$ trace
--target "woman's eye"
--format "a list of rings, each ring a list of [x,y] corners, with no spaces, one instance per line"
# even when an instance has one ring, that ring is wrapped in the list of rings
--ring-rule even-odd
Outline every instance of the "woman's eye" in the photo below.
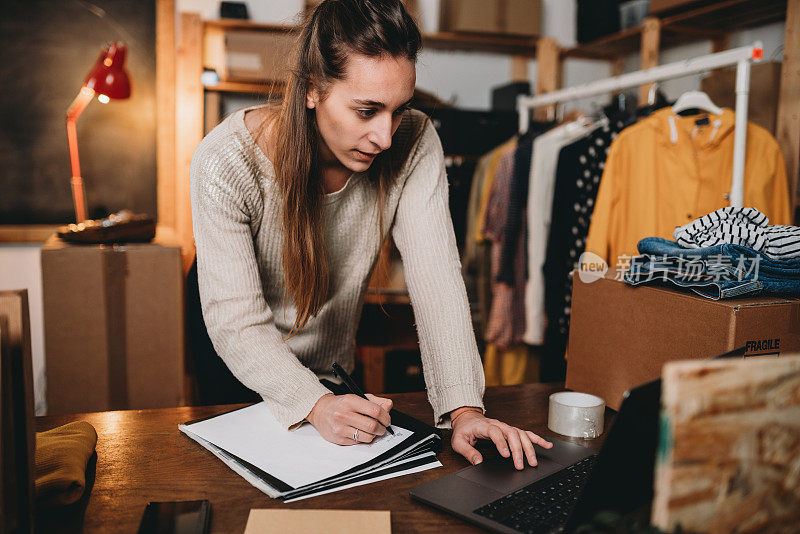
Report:
[[[358,109],[357,112],[361,117],[368,118],[372,117],[375,113],[375,109]]]

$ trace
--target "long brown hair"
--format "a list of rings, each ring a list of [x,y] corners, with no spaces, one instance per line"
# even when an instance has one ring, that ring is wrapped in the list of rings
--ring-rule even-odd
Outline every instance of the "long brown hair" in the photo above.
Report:
[[[306,95],[311,83],[323,97],[331,81],[343,79],[348,55],[355,53],[373,57],[388,55],[415,60],[421,45],[421,35],[416,25],[399,0],[324,0],[311,14],[301,31],[295,57],[275,125],[275,151],[273,163],[277,180],[283,196],[282,215],[285,236],[282,259],[286,289],[297,309],[297,317],[290,336],[305,325],[309,319],[317,314],[327,300],[329,285],[329,266],[321,223],[323,192],[319,160],[318,134],[314,110],[306,109]],[[374,159],[367,175],[376,188],[381,240],[383,235],[383,207],[387,190],[394,176],[391,156],[383,152]]]

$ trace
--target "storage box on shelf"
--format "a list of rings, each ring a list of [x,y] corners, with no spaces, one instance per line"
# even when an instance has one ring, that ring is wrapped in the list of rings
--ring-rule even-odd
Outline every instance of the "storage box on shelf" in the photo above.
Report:
[[[538,36],[541,31],[541,0],[441,0],[440,29],[446,31]]]
[[[221,82],[247,82],[256,83],[269,81],[282,82],[287,79],[289,71],[289,60],[297,35],[292,26],[252,25],[246,21],[215,21],[207,23],[203,36],[203,68],[215,70]]]

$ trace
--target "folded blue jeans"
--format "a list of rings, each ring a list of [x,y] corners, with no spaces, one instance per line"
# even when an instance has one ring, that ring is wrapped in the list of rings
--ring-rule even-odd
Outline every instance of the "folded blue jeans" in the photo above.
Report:
[[[706,297],[716,299],[758,294],[788,296],[800,296],[800,260],[774,260],[762,253],[741,245],[725,244],[695,249],[684,249],[674,241],[650,236],[640,241],[638,247],[641,256],[631,258],[631,266],[624,276],[626,282],[635,285],[656,281],[664,281],[677,286],[689,288]]]

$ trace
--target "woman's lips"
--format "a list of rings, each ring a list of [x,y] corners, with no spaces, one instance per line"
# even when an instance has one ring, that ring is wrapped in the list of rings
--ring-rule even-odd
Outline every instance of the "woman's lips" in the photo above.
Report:
[[[373,159],[377,154],[378,153],[369,153],[363,152],[355,148],[355,152],[358,158],[364,160],[368,161]]]

